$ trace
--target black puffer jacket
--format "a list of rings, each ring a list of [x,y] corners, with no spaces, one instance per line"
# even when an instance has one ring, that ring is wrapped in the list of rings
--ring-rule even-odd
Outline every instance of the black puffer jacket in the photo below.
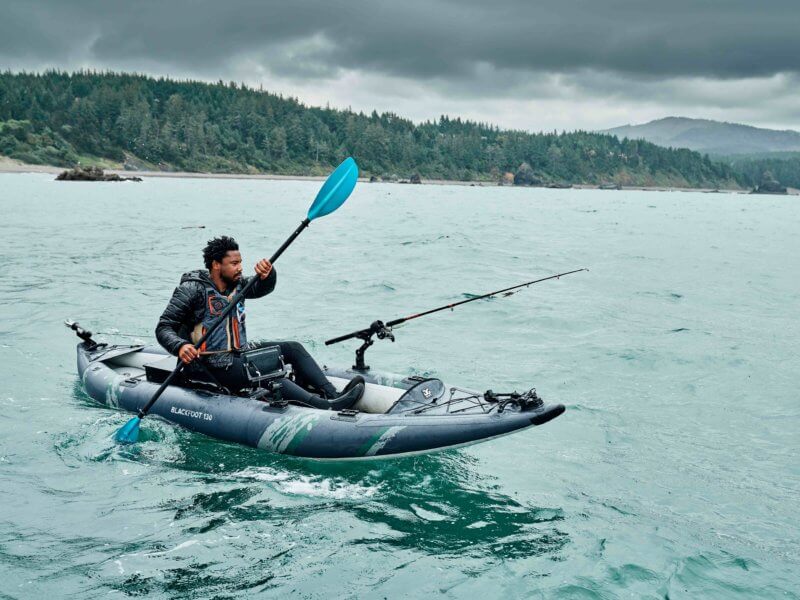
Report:
[[[158,342],[170,353],[177,356],[181,346],[191,342],[191,333],[196,324],[202,321],[205,312],[206,292],[206,285],[214,285],[207,270],[198,270],[185,273],[160,318],[155,331]],[[274,266],[267,279],[258,281],[248,292],[244,299],[258,298],[268,294],[274,290],[277,277]],[[229,353],[212,357],[215,366],[227,366],[232,361]],[[245,286],[251,278],[242,277],[235,290],[226,290],[225,295],[229,295]]]

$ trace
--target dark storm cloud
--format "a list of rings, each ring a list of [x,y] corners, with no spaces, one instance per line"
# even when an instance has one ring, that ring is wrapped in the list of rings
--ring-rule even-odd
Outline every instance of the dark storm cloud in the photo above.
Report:
[[[648,0],[506,0],[498,2],[447,1],[267,2],[250,0],[139,2],[6,0],[0,21],[0,60],[12,66],[15,59],[49,61],[55,64],[77,57],[103,65],[159,63],[194,72],[209,72],[245,57],[269,70],[299,77],[335,76],[339,68],[419,79],[471,80],[482,66],[522,76],[529,72],[609,71],[635,78],[676,77],[745,78],[800,71],[800,5],[797,0],[742,1]]]
[[[672,114],[743,121],[770,127],[797,127],[800,113],[796,99],[800,90],[800,0],[494,0],[360,0],[337,2],[329,0],[277,2],[258,0],[1,0],[0,5],[0,69],[89,68],[133,71],[184,78],[243,81],[296,97],[311,104],[395,111],[419,121],[447,113],[526,129],[603,128]]]

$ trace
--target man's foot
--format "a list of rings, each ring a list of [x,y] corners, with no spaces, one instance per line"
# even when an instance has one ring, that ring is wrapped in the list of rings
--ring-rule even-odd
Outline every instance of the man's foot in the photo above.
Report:
[[[341,392],[338,392],[334,386],[330,382],[322,391],[324,392],[321,395],[332,401],[347,393],[354,388],[356,384],[366,385],[363,376],[357,375],[350,380],[342,390]]]
[[[360,375],[356,375],[358,376],[353,377],[343,389],[341,395],[348,393],[352,389],[358,384],[366,385],[364,378]]]
[[[337,398],[328,400],[329,408],[333,410],[343,410],[351,407],[360,400],[364,393],[365,389],[365,385],[363,382],[363,378],[361,378],[361,382],[355,382],[355,377]]]

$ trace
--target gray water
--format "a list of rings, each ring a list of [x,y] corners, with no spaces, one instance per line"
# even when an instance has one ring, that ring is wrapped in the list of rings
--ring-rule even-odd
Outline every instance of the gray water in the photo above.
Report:
[[[301,340],[323,364],[351,364],[354,342],[325,348],[323,340],[361,327],[559,271],[588,266],[587,272],[538,285],[510,297],[484,301],[415,321],[396,331],[397,343],[379,342],[366,355],[374,367],[393,372],[430,374],[469,387],[507,391],[534,387],[549,401],[565,403],[568,412],[548,425],[463,450],[416,458],[356,464],[324,464],[277,456],[223,443],[148,418],[145,443],[118,448],[110,436],[130,416],[97,406],[81,391],[75,371],[75,337],[60,324],[71,317],[109,341],[152,340],[152,329],[182,272],[201,266],[200,249],[213,234],[235,235],[248,263],[272,253],[304,216],[319,182],[150,179],[140,184],[55,183],[49,175],[0,175],[0,289],[3,295],[0,332],[0,596],[14,598],[69,597],[94,598],[154,597],[455,598],[796,598],[800,596],[798,341],[800,337],[800,203],[796,197],[360,184],[342,210],[313,224],[279,261],[277,292],[249,305],[249,336]]]

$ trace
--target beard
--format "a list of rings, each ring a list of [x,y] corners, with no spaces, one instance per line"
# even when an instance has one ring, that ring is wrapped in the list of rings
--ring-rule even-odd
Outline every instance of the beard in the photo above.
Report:
[[[227,275],[220,275],[227,287],[231,287],[237,284],[241,278],[241,274],[238,274],[233,277],[225,276]]]

